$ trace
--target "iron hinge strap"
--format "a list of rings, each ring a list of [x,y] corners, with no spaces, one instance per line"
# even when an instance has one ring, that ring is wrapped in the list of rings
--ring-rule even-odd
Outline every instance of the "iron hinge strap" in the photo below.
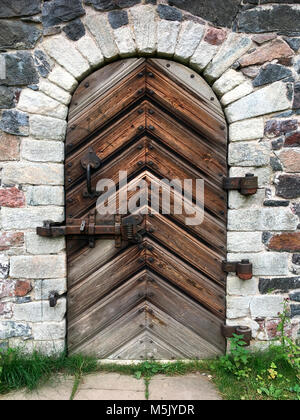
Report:
[[[246,176],[244,177],[224,177],[223,180],[223,189],[228,190],[235,190],[239,191],[242,195],[253,195],[257,193],[258,187],[258,177],[256,177],[252,174],[246,174]]]

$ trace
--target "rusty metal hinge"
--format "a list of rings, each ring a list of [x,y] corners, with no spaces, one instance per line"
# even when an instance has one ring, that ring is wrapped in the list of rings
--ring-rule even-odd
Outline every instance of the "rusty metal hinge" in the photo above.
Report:
[[[39,236],[48,237],[75,236],[83,239],[87,238],[92,249],[95,245],[95,239],[98,237],[104,239],[115,239],[116,245],[117,248],[121,247],[122,240],[128,242],[137,243],[141,243],[143,238],[144,228],[143,224],[144,218],[140,215],[130,215],[122,218],[119,215],[115,216],[114,224],[110,225],[96,223],[95,211],[92,211],[87,218],[81,219],[75,219],[67,220],[68,224],[64,225],[50,221],[44,221],[43,227],[37,227],[37,233]]]
[[[222,335],[226,338],[233,338],[234,334],[240,336],[241,336],[241,340],[244,341],[247,346],[249,346],[251,342],[252,338],[252,332],[250,328],[245,326],[235,326],[223,325],[221,328]]]
[[[256,177],[252,174],[248,173],[245,177],[228,177],[223,178],[223,188],[226,190],[238,190],[242,195],[246,195],[247,196],[256,194],[258,189],[258,177]]]
[[[222,266],[223,271],[229,273],[233,272],[236,273],[239,278],[243,280],[248,280],[252,279],[253,275],[253,264],[249,262],[251,261],[245,259],[239,262],[233,262],[223,261]]]

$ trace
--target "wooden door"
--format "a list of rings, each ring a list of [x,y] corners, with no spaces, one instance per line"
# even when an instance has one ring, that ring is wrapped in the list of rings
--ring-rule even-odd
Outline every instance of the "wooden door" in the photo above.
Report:
[[[70,109],[66,149],[66,211],[68,223],[74,218],[85,217],[96,204],[96,198],[83,197],[83,192],[86,187],[85,172],[79,162],[92,146],[103,165],[91,175],[93,189],[101,178],[118,179],[119,171],[127,171],[130,184],[142,178],[156,184],[162,179],[205,179],[205,221],[199,226],[185,226],[184,215],[145,215],[145,226],[151,227],[144,236],[142,245],[124,243],[117,249],[113,240],[98,239],[94,248],[90,249],[87,240],[72,238],[67,239],[68,261],[68,348],[71,353],[93,354],[102,359],[177,359],[208,358],[224,352],[225,342],[220,330],[225,318],[225,276],[221,264],[226,254],[226,233],[227,197],[222,188],[222,178],[227,175],[227,130],[223,112],[214,93],[198,74],[180,64],[162,59],[133,59],[115,62],[94,73],[81,83],[74,95]]]

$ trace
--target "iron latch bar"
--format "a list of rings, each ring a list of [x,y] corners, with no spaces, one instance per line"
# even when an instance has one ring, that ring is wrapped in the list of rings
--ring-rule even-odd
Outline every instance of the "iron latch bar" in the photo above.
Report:
[[[103,239],[115,239],[116,243],[116,247],[120,247],[122,240],[127,242],[138,243],[142,243],[143,223],[144,217],[140,215],[131,215],[121,218],[121,216],[115,216],[114,224],[110,225],[101,224],[97,224],[95,220],[95,212],[91,212],[87,219],[68,219],[66,225],[62,225],[51,221],[44,221],[43,227],[37,227],[37,235],[45,237],[76,236],[89,239],[90,247],[94,247],[94,241],[96,237],[100,237]]]
[[[252,279],[253,275],[253,264],[249,262],[251,261],[245,259],[239,262],[233,262],[223,261],[222,266],[223,271],[229,273],[233,272],[236,273],[239,278],[243,280],[248,280]]]
[[[241,340],[245,342],[246,346],[249,346],[251,342],[252,338],[252,332],[251,328],[244,326],[235,326],[223,325],[221,328],[222,335],[226,338],[233,338],[234,334],[240,336],[241,336]]]
[[[256,177],[252,174],[248,173],[245,177],[224,177],[223,180],[223,188],[226,190],[237,190],[243,195],[247,196],[256,194],[258,189],[258,177]]]

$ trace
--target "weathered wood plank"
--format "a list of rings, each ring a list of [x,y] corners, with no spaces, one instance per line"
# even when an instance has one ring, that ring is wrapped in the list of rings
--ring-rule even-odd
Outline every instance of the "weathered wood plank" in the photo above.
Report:
[[[111,119],[116,117],[119,113],[143,97],[145,93],[145,76],[141,77],[137,76],[144,70],[144,65],[142,64],[101,96],[92,101],[82,112],[69,119],[66,142],[68,152],[71,151],[97,130],[98,130]]]
[[[160,275],[165,278],[171,283],[183,290],[187,294],[196,300],[220,318],[225,318],[225,281],[224,274],[217,284],[182,261],[153,240],[148,239],[147,237],[146,242],[151,248],[151,252],[147,252],[147,266]]]
[[[139,126],[145,126],[145,114],[146,106],[144,104],[137,107],[116,121],[104,130],[103,130],[90,141],[86,143],[79,149],[66,159],[65,167],[66,185],[68,189],[72,188],[75,183],[79,180],[85,177],[85,171],[81,165],[81,160],[88,152],[91,147],[93,150],[100,159],[104,166],[109,158],[119,150],[127,145],[137,136],[141,134],[139,130]],[[141,109],[145,112],[140,113]],[[68,181],[70,177],[71,182]]]
[[[150,218],[146,215],[148,222],[148,227],[153,230],[148,230],[151,237],[163,244],[168,249],[182,259],[188,262],[207,276],[217,282],[224,279],[225,275],[222,269],[222,257],[220,255],[192,236],[184,230],[162,215],[157,214]]]
[[[226,157],[226,152],[220,153],[218,151],[210,141],[203,141],[203,137],[196,135],[190,130],[173,117],[171,117],[154,105],[152,105],[149,112],[147,114],[147,125],[148,129],[151,125],[155,128],[152,134],[173,150],[177,154],[185,159],[201,171],[205,175],[211,178],[216,185],[222,186],[222,178],[227,174]]]
[[[173,62],[165,59],[152,58],[147,61],[155,67],[181,87],[191,93],[201,104],[201,106],[205,108],[207,112],[224,121],[224,115],[222,107],[218,100],[218,99],[211,87],[206,82],[197,72],[177,62]]]
[[[69,321],[79,317],[96,303],[101,300],[104,296],[127,279],[134,275],[139,269],[143,268],[144,264],[143,251],[140,251],[138,246],[132,246],[102,267],[93,271],[90,275],[85,277],[83,281],[70,288],[68,293]],[[92,323],[95,319],[98,322],[94,313]],[[142,262],[139,261],[140,257]]]
[[[186,185],[184,191],[192,195],[195,200],[196,198],[196,180],[199,179],[203,180],[204,184],[204,203],[205,208],[222,220],[226,220],[227,204],[226,194],[223,189],[209,180],[200,173],[186,164],[174,154],[169,152],[158,144],[156,141],[152,140],[147,149],[147,158],[146,162],[149,170],[153,170],[163,178],[169,179],[169,181],[177,179],[181,181],[182,187],[184,186],[184,180],[193,180],[192,189],[191,191]]]
[[[147,89],[154,92],[151,95],[155,101],[157,101],[181,119],[185,120],[187,124],[191,124],[195,129],[209,139],[218,147],[226,151],[226,125],[224,116],[222,117],[218,114],[212,112],[201,100],[197,99],[186,90],[165,75],[148,62],[147,67],[147,71],[153,72],[154,77],[147,77]]]

